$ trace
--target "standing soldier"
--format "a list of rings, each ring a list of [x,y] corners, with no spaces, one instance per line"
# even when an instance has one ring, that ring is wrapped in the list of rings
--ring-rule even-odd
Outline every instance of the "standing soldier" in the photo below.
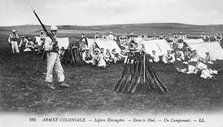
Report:
[[[13,55],[16,51],[16,53],[20,53],[19,52],[18,44],[19,38],[18,34],[16,34],[16,30],[13,29],[11,34],[9,36],[8,41],[11,45]]]
[[[37,56],[44,48],[46,37],[46,36],[43,31],[41,31],[40,38],[40,45],[37,46],[39,46],[38,49]]]
[[[52,89],[55,89],[54,85],[52,84],[53,76],[53,69],[54,69],[57,75],[58,81],[60,84],[60,86],[67,87],[71,87],[65,83],[64,84],[65,77],[63,72],[64,72],[63,68],[60,61],[59,54],[59,48],[57,42],[57,35],[57,26],[51,26],[51,32],[53,37],[56,41],[56,42],[52,42],[54,41],[49,37],[46,38],[45,43],[45,49],[47,57],[47,71],[46,78],[47,86]]]
[[[107,37],[108,40],[114,40],[115,39],[113,33],[111,31]]]

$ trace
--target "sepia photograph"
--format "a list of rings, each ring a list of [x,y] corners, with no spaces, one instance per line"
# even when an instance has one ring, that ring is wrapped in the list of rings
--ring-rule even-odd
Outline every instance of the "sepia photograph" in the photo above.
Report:
[[[0,0],[0,127],[105,127],[110,126],[127,127],[223,127],[223,37],[223,0],[218,0]]]

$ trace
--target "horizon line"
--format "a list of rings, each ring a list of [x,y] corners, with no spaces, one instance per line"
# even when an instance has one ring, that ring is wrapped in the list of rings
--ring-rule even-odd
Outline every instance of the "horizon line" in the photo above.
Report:
[[[79,25],[75,24],[77,25],[73,24],[50,24],[52,25],[63,26],[67,26],[65,25],[69,26],[73,26],[86,27],[101,26],[108,26],[123,25],[133,25],[148,24],[174,24],[187,25],[202,26],[212,26],[223,25],[223,24],[195,24],[185,23],[169,22],[158,22],[156,23],[125,23],[127,24],[122,23],[118,24],[120,23],[114,24],[105,24],[89,25]],[[39,24],[20,24],[16,25],[0,25],[0,27],[13,27],[22,26],[26,26],[30,25],[31,26],[40,26],[38,25],[42,26]],[[43,25],[50,26],[49,24],[45,24]]]

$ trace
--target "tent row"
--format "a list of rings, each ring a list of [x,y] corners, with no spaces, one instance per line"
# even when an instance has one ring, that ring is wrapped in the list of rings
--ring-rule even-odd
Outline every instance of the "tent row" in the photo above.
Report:
[[[219,43],[217,41],[213,42],[204,42],[204,40],[200,39],[187,39],[189,40],[184,40],[192,50],[197,50],[198,55],[203,58],[205,57],[206,52],[209,52],[213,59],[223,60],[223,50]],[[160,56],[164,55],[167,51],[167,50],[171,50],[170,46],[166,40],[164,39],[160,40],[141,40],[145,47],[146,53],[151,54],[153,50],[157,52],[155,53]],[[120,53],[121,51],[120,47],[118,45],[114,40],[100,39],[87,39],[88,41],[88,46],[91,50],[95,44],[96,45],[100,48],[108,49],[111,51],[112,49],[116,49],[116,52]],[[69,45],[69,38],[67,37],[65,38],[58,38],[58,44],[60,48],[61,50],[63,46],[64,49],[67,49]],[[41,42],[39,37],[36,37],[36,41],[38,42],[39,46]]]
[[[200,57],[205,58],[206,54],[206,52],[209,52],[213,59],[223,60],[223,50],[221,46],[217,41],[211,42],[204,42],[204,40],[200,39],[188,39],[190,40],[185,40],[185,41],[192,50],[196,50],[198,54]]]

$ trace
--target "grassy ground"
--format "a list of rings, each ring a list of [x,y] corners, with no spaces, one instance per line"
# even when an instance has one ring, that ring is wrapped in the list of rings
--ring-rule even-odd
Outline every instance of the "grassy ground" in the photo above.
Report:
[[[223,104],[223,84],[222,86],[223,78],[223,74],[219,74],[217,77],[218,80],[205,80],[193,75],[178,74],[172,65],[155,64],[153,66],[160,78],[167,87],[169,92],[163,95],[160,94],[156,91],[147,91],[145,85],[141,84],[139,85],[135,94],[131,94],[117,93],[112,90],[114,85],[120,77],[123,68],[123,64],[115,64],[106,69],[100,69],[90,66],[79,67],[75,68],[68,65],[64,65],[66,81],[72,87],[68,89],[57,86],[56,90],[51,90],[44,85],[46,63],[40,61],[40,57],[29,54],[13,55],[15,56],[8,55],[1,53],[0,70],[0,111],[19,112],[46,113],[57,112],[57,113],[74,111],[76,112],[95,113],[101,112],[124,113],[136,114],[139,113],[175,113],[193,111],[199,112],[214,111],[222,108]]]
[[[0,43],[0,111],[7,112],[21,112],[38,113],[38,114],[55,112],[60,113],[73,112],[90,113],[109,112],[118,114],[123,113],[133,114],[150,113],[154,114],[159,113],[173,113],[196,112],[210,112],[222,110],[223,104],[223,73],[217,75],[217,80],[204,80],[195,75],[188,75],[177,73],[173,65],[168,65],[158,64],[152,65],[158,74],[163,83],[167,86],[169,92],[163,95],[162,95],[156,91],[147,91],[145,85],[141,84],[139,85],[135,94],[116,93],[112,89],[119,79],[121,75],[124,65],[122,64],[115,64],[106,69],[100,69],[90,66],[78,67],[74,68],[69,65],[63,65],[65,72],[66,82],[72,86],[68,89],[59,87],[56,82],[56,90],[51,90],[44,85],[45,74],[46,70],[46,62],[41,62],[40,57],[32,54],[28,54],[12,55],[8,53],[9,49],[6,43]],[[219,64],[214,66],[214,68],[219,68],[223,69],[223,65],[221,61]],[[7,40],[6,34],[1,34],[1,41]]]

